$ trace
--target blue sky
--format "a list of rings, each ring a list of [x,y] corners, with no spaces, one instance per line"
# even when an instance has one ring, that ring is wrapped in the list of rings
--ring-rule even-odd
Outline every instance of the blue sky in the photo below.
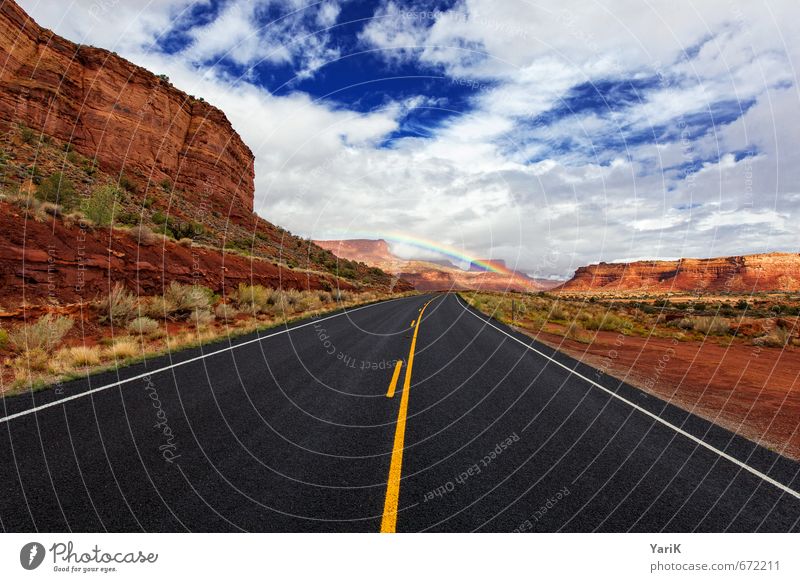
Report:
[[[440,241],[477,256],[505,259],[510,265],[541,276],[566,276],[579,265],[600,261],[733,254],[781,250],[797,252],[800,163],[794,137],[800,116],[795,67],[799,52],[798,10],[790,0],[769,3],[707,0],[675,8],[674,2],[585,1],[555,2],[456,0],[444,2],[263,0],[118,2],[78,1],[57,8],[35,0],[21,3],[39,22],[74,40],[109,48],[154,71],[168,73],[175,84],[221,107],[256,154],[257,212],[303,236],[325,238],[402,233]],[[395,250],[407,256],[425,254],[417,249],[399,246]]]

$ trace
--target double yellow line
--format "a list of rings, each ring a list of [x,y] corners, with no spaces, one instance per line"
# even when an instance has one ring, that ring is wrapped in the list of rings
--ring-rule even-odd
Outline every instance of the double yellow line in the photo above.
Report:
[[[381,527],[381,533],[396,533],[396,527],[404,442],[410,388],[415,349],[418,333],[424,312],[431,301],[427,301],[423,306],[415,323],[406,369],[394,440]],[[393,397],[402,362],[398,361],[395,368],[387,397]]]

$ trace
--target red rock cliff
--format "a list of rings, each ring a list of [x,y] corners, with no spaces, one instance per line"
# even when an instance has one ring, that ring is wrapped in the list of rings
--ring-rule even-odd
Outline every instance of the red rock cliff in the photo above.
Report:
[[[194,203],[205,204],[225,214],[246,217],[252,211],[254,190],[254,157],[220,110],[175,88],[152,73],[106,50],[74,44],[39,26],[13,1],[0,2],[0,123],[23,123],[31,128],[70,143],[81,154],[96,159],[102,170],[115,174],[121,171],[142,185],[150,182],[151,188],[167,179]]]
[[[800,290],[800,255],[791,253],[770,253],[705,259],[682,259],[678,261],[641,261],[629,263],[602,263],[579,268],[572,279],[559,288],[565,291],[667,291],[681,292],[721,291],[742,292],[769,291],[791,291]]]

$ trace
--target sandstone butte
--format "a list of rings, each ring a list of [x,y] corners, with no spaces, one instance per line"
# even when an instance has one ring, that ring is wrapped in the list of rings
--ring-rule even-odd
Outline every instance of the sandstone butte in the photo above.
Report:
[[[95,159],[102,170],[113,174],[121,172],[152,185],[168,180],[196,204],[204,204],[234,219],[247,218],[253,210],[254,186],[254,158],[251,151],[234,130],[222,111],[173,87],[168,81],[106,50],[75,44],[38,25],[14,2],[8,0],[0,4],[0,123],[23,123],[32,129],[70,144],[80,154]]]
[[[408,260],[400,258],[393,254],[387,242],[382,239],[351,239],[347,240],[315,240],[316,244],[342,258],[366,263],[393,274],[412,284],[416,290],[424,291],[445,290],[467,290],[536,292],[551,288],[559,282],[534,279],[520,272],[500,273],[489,271],[478,265],[472,264],[469,270],[462,270],[446,261]],[[505,267],[505,262],[493,260],[494,266]]]
[[[704,259],[687,258],[674,261],[641,261],[626,263],[600,263],[578,268],[572,278],[556,290],[567,292],[680,292],[684,293],[719,292],[746,293],[768,291],[800,291],[800,254],[790,253],[769,253]]]

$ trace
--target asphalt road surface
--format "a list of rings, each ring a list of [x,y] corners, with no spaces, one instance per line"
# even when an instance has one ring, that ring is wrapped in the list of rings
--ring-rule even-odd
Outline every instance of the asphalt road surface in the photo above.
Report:
[[[800,465],[577,362],[469,309],[453,294],[434,294],[384,302],[157,359],[48,390],[3,400],[0,412],[0,527],[6,531],[516,531],[795,531],[800,530]]]

